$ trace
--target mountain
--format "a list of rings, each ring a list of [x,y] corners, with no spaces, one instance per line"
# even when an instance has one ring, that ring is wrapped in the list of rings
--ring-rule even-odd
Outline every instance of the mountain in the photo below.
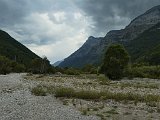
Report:
[[[140,45],[142,39],[144,42],[144,35],[143,33],[147,30],[151,28],[160,22],[160,5],[158,6],[156,6],[147,11],[143,14],[137,17],[133,20],[132,20],[130,24],[123,29],[119,30],[113,30],[107,33],[105,37],[99,38],[89,37],[85,44],[70,56],[63,61],[59,66],[62,67],[82,67],[86,64],[100,64],[103,59],[103,57],[104,53],[109,45],[113,43],[120,43],[124,45],[128,49],[131,54],[131,57],[132,57],[135,59],[133,60],[138,59],[134,56],[132,56],[133,55],[137,55],[132,53],[135,52],[139,52],[133,49],[137,49],[136,46],[133,41],[136,43],[137,40],[141,40],[139,42]],[[132,47],[132,45],[135,45],[135,47]],[[93,40],[91,40],[89,39],[93,38]],[[91,41],[89,43],[88,40],[90,40]],[[142,53],[144,52],[142,48]],[[144,33],[147,34],[151,34],[149,33]]]
[[[101,57],[101,56],[99,53],[98,55],[99,51],[97,51],[97,45],[99,45],[102,38],[96,38],[92,36],[90,36],[87,41],[83,44],[83,46],[74,53],[67,58],[65,59],[64,60],[59,66],[62,67],[80,67],[86,64],[90,63],[91,64],[95,64],[100,62],[98,60],[97,57]]]
[[[57,66],[62,62],[64,61],[62,60],[60,61],[58,61],[51,65],[54,66],[56,67]]]
[[[140,61],[145,61],[151,64],[160,64],[160,23],[157,24],[149,29],[145,31],[136,38],[134,40],[127,42],[129,43],[124,44],[124,45],[132,57],[132,60],[135,61],[135,60]]]
[[[0,55],[5,56],[10,59],[22,64],[27,65],[31,62],[32,59],[40,57],[38,56],[26,47],[17,41],[13,38],[7,33],[4,31],[0,30]]]

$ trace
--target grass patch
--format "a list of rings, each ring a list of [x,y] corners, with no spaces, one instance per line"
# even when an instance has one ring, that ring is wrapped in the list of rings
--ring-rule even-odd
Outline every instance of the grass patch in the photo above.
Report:
[[[48,94],[54,94],[55,92],[55,88],[56,87],[52,86],[39,85],[37,86],[33,88],[32,87],[31,93],[36,96],[46,96],[48,92]]]
[[[105,112],[105,113],[112,114],[119,114],[115,109],[111,109],[111,110]]]
[[[31,93],[35,95],[36,96],[46,96],[47,95],[47,91],[46,88],[40,85],[39,85],[35,87],[31,90]]]
[[[102,96],[98,93],[100,92],[92,91],[86,91],[82,90],[82,91],[75,92],[74,98],[75,97],[79,99],[98,99]]]
[[[159,89],[159,85],[157,84],[149,84],[135,83],[121,83],[120,85],[121,89],[128,87],[141,88],[146,88],[155,89]]]
[[[102,77],[102,75],[98,77],[98,81],[100,85],[110,85],[110,81],[111,82],[108,78],[103,75]]]
[[[124,115],[131,115],[133,113],[127,112],[125,112]]]
[[[102,114],[97,114],[95,115],[101,118],[101,120],[105,120],[105,116]]]
[[[103,100],[112,99],[116,101],[124,101],[124,100],[140,102],[149,102],[151,101],[158,102],[160,101],[160,97],[159,95],[145,94],[147,95],[134,94],[130,92],[126,93],[114,93],[107,91],[102,92],[94,91],[83,91],[85,90],[75,91],[74,89],[70,88],[62,88],[64,87],[56,89],[55,94],[56,97],[61,97],[74,98],[90,100],[102,100],[103,97]]]
[[[136,103],[139,102],[147,102],[145,103],[154,102],[160,102],[160,95],[149,94],[143,95],[138,94],[134,94],[130,92],[126,93],[114,93],[107,91],[97,91],[87,90],[89,91],[83,90],[74,90],[73,88],[69,88],[61,87],[55,89],[53,86],[48,87],[46,86],[38,85],[38,86],[33,88],[31,91],[31,93],[37,96],[46,96],[48,92],[48,94],[55,94],[55,97],[59,97],[74,98],[89,100],[103,100],[112,99],[116,101],[135,101]]]
[[[88,113],[87,109],[84,109],[80,112],[82,112],[82,115],[87,115],[87,111]]]
[[[75,92],[73,88],[69,88],[59,87],[61,88],[57,88],[55,91],[55,97],[65,97],[70,98],[74,96],[75,94]]]
[[[100,109],[96,107],[95,108],[94,106],[93,111],[98,111]]]

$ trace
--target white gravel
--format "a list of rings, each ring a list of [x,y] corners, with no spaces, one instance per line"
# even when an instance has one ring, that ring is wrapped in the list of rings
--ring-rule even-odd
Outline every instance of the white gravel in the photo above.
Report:
[[[31,95],[29,88],[29,87],[33,85],[33,83],[23,80],[23,75],[26,75],[24,74],[11,74],[7,75],[0,75],[0,120],[99,120],[101,119],[95,116],[85,116],[81,115],[81,113],[75,109],[69,106],[64,106],[59,100],[52,96],[48,96],[42,97],[43,96],[36,97],[38,96]]]

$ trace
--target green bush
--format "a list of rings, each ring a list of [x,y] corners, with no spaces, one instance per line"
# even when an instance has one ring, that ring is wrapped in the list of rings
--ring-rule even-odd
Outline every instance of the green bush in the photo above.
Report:
[[[57,88],[55,91],[55,97],[68,97],[69,98],[74,96],[75,94],[75,93],[74,89],[70,88],[69,88],[59,87],[61,88]]]
[[[97,68],[91,64],[89,64],[85,65],[82,69],[82,70],[84,73],[93,74],[97,74]]]
[[[68,75],[80,75],[80,71],[74,68],[68,68],[66,69],[65,69],[64,73]]]
[[[110,80],[106,77],[101,75],[101,76],[98,77],[99,84],[104,85],[109,85],[110,84]]]
[[[47,91],[46,88],[40,85],[39,85],[35,87],[31,90],[31,93],[37,96],[46,96],[47,95]]]
[[[115,80],[116,79],[121,79],[123,76],[123,72],[126,67],[127,67],[129,60],[129,56],[127,52],[123,46],[118,44],[113,44],[115,45],[111,45],[107,50],[105,54],[104,61],[103,60],[102,70],[103,70],[105,75],[109,77],[109,79]]]
[[[0,74],[6,74],[10,73],[12,69],[11,66],[11,61],[7,58],[3,56],[0,56]]]
[[[18,63],[7,58],[3,56],[0,56],[0,74],[7,74],[11,72],[17,72],[15,73],[20,72],[24,72],[25,70],[25,66],[21,64],[18,64]]]
[[[159,79],[160,77],[160,66],[141,66],[139,67],[133,67],[127,70],[125,74],[125,76],[130,78],[133,77],[131,78],[135,77],[146,78]]]
[[[32,60],[31,65],[30,72],[34,73],[35,74],[42,74],[51,73],[55,73],[55,71],[54,67],[51,66],[50,61],[46,58],[48,57],[43,57],[45,58],[36,58]]]
[[[14,61],[10,63],[12,64],[11,65],[12,71],[17,73],[24,72],[26,69],[24,65],[23,64],[19,64]]]

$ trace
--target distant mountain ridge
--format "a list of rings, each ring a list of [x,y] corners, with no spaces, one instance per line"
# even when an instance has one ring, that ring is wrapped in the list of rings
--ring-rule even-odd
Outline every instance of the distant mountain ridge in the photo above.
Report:
[[[125,29],[117,30],[113,30],[107,33],[105,37],[98,38],[90,37],[88,39],[84,45],[71,55],[62,62],[59,66],[62,67],[82,67],[86,64],[96,64],[94,65],[100,64],[103,58],[103,55],[109,45],[113,43],[120,43],[124,45],[129,51],[134,59],[135,55],[134,57],[135,54],[131,54],[134,52],[138,52],[135,47],[131,50],[132,46],[131,45],[135,46],[134,45],[135,44],[131,41],[137,41],[138,39],[142,41],[143,41],[140,37],[144,38],[144,36],[142,34],[147,30],[151,28],[160,22],[160,5],[158,6],[156,6],[147,11],[143,14],[137,17],[133,20],[131,22],[128,26],[125,27]],[[141,42],[137,43],[140,44],[141,44]],[[159,41],[158,39],[155,40]],[[145,46],[143,45],[142,45],[143,47]],[[154,35],[157,36],[159,35]]]
[[[38,56],[26,47],[13,38],[6,32],[2,30],[0,30],[0,55],[4,56],[21,64],[28,65],[31,61],[31,60],[35,58],[39,58],[39,56]]]
[[[80,67],[84,65],[84,64],[88,64],[90,61],[90,64],[100,63],[98,62],[100,61],[95,61],[92,63],[92,60],[97,59],[97,48],[94,47],[98,44],[100,44],[100,42],[102,38],[95,38],[92,36],[90,36],[87,41],[83,44],[83,46],[71,55],[61,63],[60,64],[59,66],[64,67],[68,67],[66,66],[73,67]],[[99,53],[98,56],[100,57]]]
[[[55,67],[57,66],[62,62],[64,61],[62,60],[60,61],[58,61],[53,64],[51,65]]]

